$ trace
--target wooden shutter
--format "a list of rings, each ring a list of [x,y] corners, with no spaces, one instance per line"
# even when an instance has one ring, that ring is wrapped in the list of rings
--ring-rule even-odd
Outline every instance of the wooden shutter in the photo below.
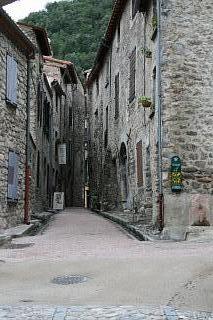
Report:
[[[130,80],[129,85],[129,101],[130,103],[134,100],[135,96],[135,73],[136,69],[135,71],[136,65],[136,48],[135,48],[132,53],[130,57],[130,77],[129,82]]]
[[[119,72],[115,77],[115,118],[118,118],[119,114]]]
[[[137,181],[138,187],[144,186],[143,185],[143,167],[142,150],[142,141],[139,141],[137,144],[136,148],[137,158]]]
[[[18,156],[15,152],[11,151],[9,151],[8,170],[8,199],[12,201],[16,201],[18,198],[18,160]]]
[[[6,93],[6,97],[8,102],[15,105],[17,104],[17,63],[13,57],[8,54],[7,55],[7,78]]]

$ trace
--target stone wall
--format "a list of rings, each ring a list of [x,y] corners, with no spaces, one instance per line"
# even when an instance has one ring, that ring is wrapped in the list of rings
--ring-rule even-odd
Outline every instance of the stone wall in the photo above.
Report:
[[[72,206],[80,207],[84,206],[84,134],[85,112],[85,103],[84,90],[81,83],[78,78],[78,84],[73,90],[73,101],[72,105],[73,115],[73,123],[72,132],[70,136],[72,144],[71,152],[72,160],[71,167],[73,171],[72,172],[73,179],[71,192],[72,198],[72,203],[71,201]]]
[[[61,68],[65,66],[61,63],[45,61],[44,70],[51,84],[55,79],[59,82],[64,94],[61,98],[61,102],[57,113],[55,104],[56,102],[54,99],[53,114],[53,131],[57,132],[58,137],[53,136],[53,145],[55,145],[57,139],[61,143],[66,143],[67,149],[67,164],[59,166],[57,162],[54,163],[54,170],[59,172],[59,178],[60,182],[58,186],[54,186],[60,191],[65,192],[65,206],[84,206],[84,130],[85,112],[84,92],[83,87],[79,79],[77,79],[77,85],[71,82],[65,83],[61,76]],[[55,98],[55,89],[53,87],[54,96]],[[54,150],[54,155],[56,151]]]
[[[39,212],[50,207],[52,203],[52,195],[49,189],[49,183],[47,177],[49,169],[49,180],[51,180],[52,166],[52,147],[51,143],[52,135],[51,131],[49,137],[44,132],[44,107],[45,99],[47,99],[51,106],[50,119],[50,124],[52,124],[52,116],[51,116],[53,105],[52,97],[48,90],[47,86],[44,79],[42,66],[43,64],[42,50],[37,39],[36,33],[31,26],[19,25],[20,28],[35,46],[36,50],[35,60],[31,61],[30,70],[30,130],[31,142],[30,149],[31,169],[30,192],[30,209],[31,213],[35,212]],[[39,169],[38,168],[38,161],[40,162]],[[38,176],[38,169],[39,171],[39,179]]]
[[[197,1],[163,1],[162,10],[162,95],[163,121],[163,160],[165,203],[165,225],[182,225],[195,224],[204,219],[211,224],[213,223],[212,205],[213,183],[212,177],[213,171],[213,145],[212,136],[213,114],[212,110],[213,98],[212,93],[213,71],[213,65],[210,52],[213,48],[211,27],[213,14],[213,5],[210,0],[205,2]],[[170,181],[169,174],[171,156],[177,155],[182,159],[183,182],[183,191],[179,194],[172,194],[170,190]]]
[[[27,75],[27,61],[25,56],[2,34],[0,34],[0,75],[1,79],[0,84],[0,157],[0,228],[4,228],[8,226],[12,226],[23,221],[24,211],[25,174],[25,164],[26,156],[25,158],[26,132],[26,111]],[[18,70],[17,91],[17,107],[13,107],[8,105],[5,100],[6,90],[6,62],[7,52],[14,56],[17,61]],[[17,203],[9,204],[7,200],[8,172],[8,157],[9,149],[15,151],[19,154],[18,173],[18,199]]]
[[[156,94],[153,82],[152,72],[155,66],[155,42],[150,39],[153,32],[152,25],[152,10],[151,8],[145,19],[142,13],[138,12],[133,20],[131,15],[132,11],[131,1],[129,1],[126,6],[120,22],[120,39],[119,41],[118,28],[114,37],[111,48],[108,53],[103,66],[96,81],[94,80],[89,90],[91,93],[89,101],[91,140],[91,149],[95,150],[98,155],[91,154],[92,161],[91,168],[91,192],[99,193],[98,197],[102,197],[102,202],[107,203],[107,207],[113,210],[118,209],[128,209],[132,210],[136,206],[141,215],[141,219],[146,223],[152,223],[152,206],[156,211],[156,189],[157,179],[156,174],[149,177],[149,181],[146,179],[151,172],[156,173],[156,148],[157,134],[156,125],[157,117],[148,110],[143,109],[138,102],[139,97],[145,95],[151,97]],[[129,103],[130,55],[136,47],[136,79],[135,98]],[[143,186],[138,187],[137,182],[137,164],[136,149],[137,143],[142,139]],[[119,116],[115,118],[115,76],[119,73],[120,90],[119,99]],[[120,149],[124,142],[127,154],[125,167],[121,166]],[[104,147],[104,135],[106,131],[106,109],[108,106],[108,145]],[[98,175],[102,176],[102,187],[95,183]],[[149,49],[152,53],[151,57],[146,57],[144,53],[144,48]],[[99,81],[99,94],[97,94],[97,81]],[[148,147],[151,161],[147,157]],[[107,74],[109,74],[109,83],[106,82]],[[153,188],[146,187],[151,184]],[[103,129],[100,129],[102,123]],[[107,175],[101,174],[101,171]]]
[[[212,178],[213,151],[212,138],[212,74],[213,65],[211,61],[210,54],[212,48],[210,23],[213,15],[213,6],[209,3],[184,1],[163,0],[161,8],[161,36],[155,27],[153,19],[156,15],[157,9],[150,5],[145,15],[139,12],[132,20],[131,13],[131,0],[125,7],[120,22],[120,39],[118,32],[118,26],[110,48],[103,63],[103,67],[88,89],[88,101],[90,113],[90,185],[91,191],[103,202],[107,202],[108,207],[120,209],[131,209],[136,206],[144,223],[158,223],[159,205],[158,201],[160,176],[158,171],[162,171],[165,208],[165,229],[172,227],[181,227],[196,224],[211,224],[213,217],[211,210],[213,189]],[[173,156],[179,156],[182,162],[183,184],[183,190],[179,193],[171,192],[171,160]],[[130,55],[136,47],[136,77],[135,99],[129,104]],[[138,175],[136,147],[138,141],[142,141],[143,185],[139,188],[137,183]],[[158,167],[159,124],[159,105],[158,94],[161,98],[162,108],[162,168]],[[119,73],[120,79],[119,118],[115,119],[115,76]],[[138,97],[145,96],[151,97],[154,108],[150,109],[141,108],[138,103]],[[157,86],[159,79],[157,59],[158,51],[158,36],[160,36],[161,76],[161,92],[158,92]],[[106,113],[107,107],[109,112],[108,145],[104,147],[106,127]],[[121,145],[125,146],[127,159],[125,165],[121,166],[120,151]],[[116,174],[113,168],[108,170],[110,160],[106,157],[110,153],[116,166]],[[113,188],[118,184],[118,192]],[[106,171],[108,176],[103,176]]]

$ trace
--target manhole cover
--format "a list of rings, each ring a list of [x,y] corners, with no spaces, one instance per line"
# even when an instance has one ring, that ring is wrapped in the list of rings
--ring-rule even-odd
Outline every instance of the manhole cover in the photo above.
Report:
[[[9,249],[21,249],[33,246],[35,244],[31,243],[26,243],[28,244],[24,243],[20,244],[22,243],[17,244],[19,243],[15,244],[17,243],[8,243],[10,244],[6,244],[4,247],[4,248]]]
[[[79,275],[68,275],[66,276],[61,276],[54,278],[51,282],[55,284],[64,285],[76,284],[85,282],[89,279],[87,277]]]

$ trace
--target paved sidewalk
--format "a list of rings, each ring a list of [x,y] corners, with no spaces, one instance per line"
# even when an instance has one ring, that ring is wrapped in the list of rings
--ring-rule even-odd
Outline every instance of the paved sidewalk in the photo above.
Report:
[[[170,307],[158,307],[144,306],[140,307],[130,306],[85,306],[87,307],[79,306],[66,307],[30,306],[0,306],[0,319],[34,320],[87,320],[102,320],[106,319],[117,320],[179,320],[213,320],[213,313],[197,312],[187,312],[176,310]]]

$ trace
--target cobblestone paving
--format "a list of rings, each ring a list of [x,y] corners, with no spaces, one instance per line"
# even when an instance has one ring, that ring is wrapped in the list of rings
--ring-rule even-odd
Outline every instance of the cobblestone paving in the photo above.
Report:
[[[141,307],[129,306],[74,306],[70,307],[26,306],[0,306],[0,319],[35,320],[79,320],[94,320],[101,319],[126,320],[130,319],[135,320],[162,320],[160,319],[169,320],[213,320],[213,313],[197,312],[182,312],[169,307],[157,307],[145,306]]]

